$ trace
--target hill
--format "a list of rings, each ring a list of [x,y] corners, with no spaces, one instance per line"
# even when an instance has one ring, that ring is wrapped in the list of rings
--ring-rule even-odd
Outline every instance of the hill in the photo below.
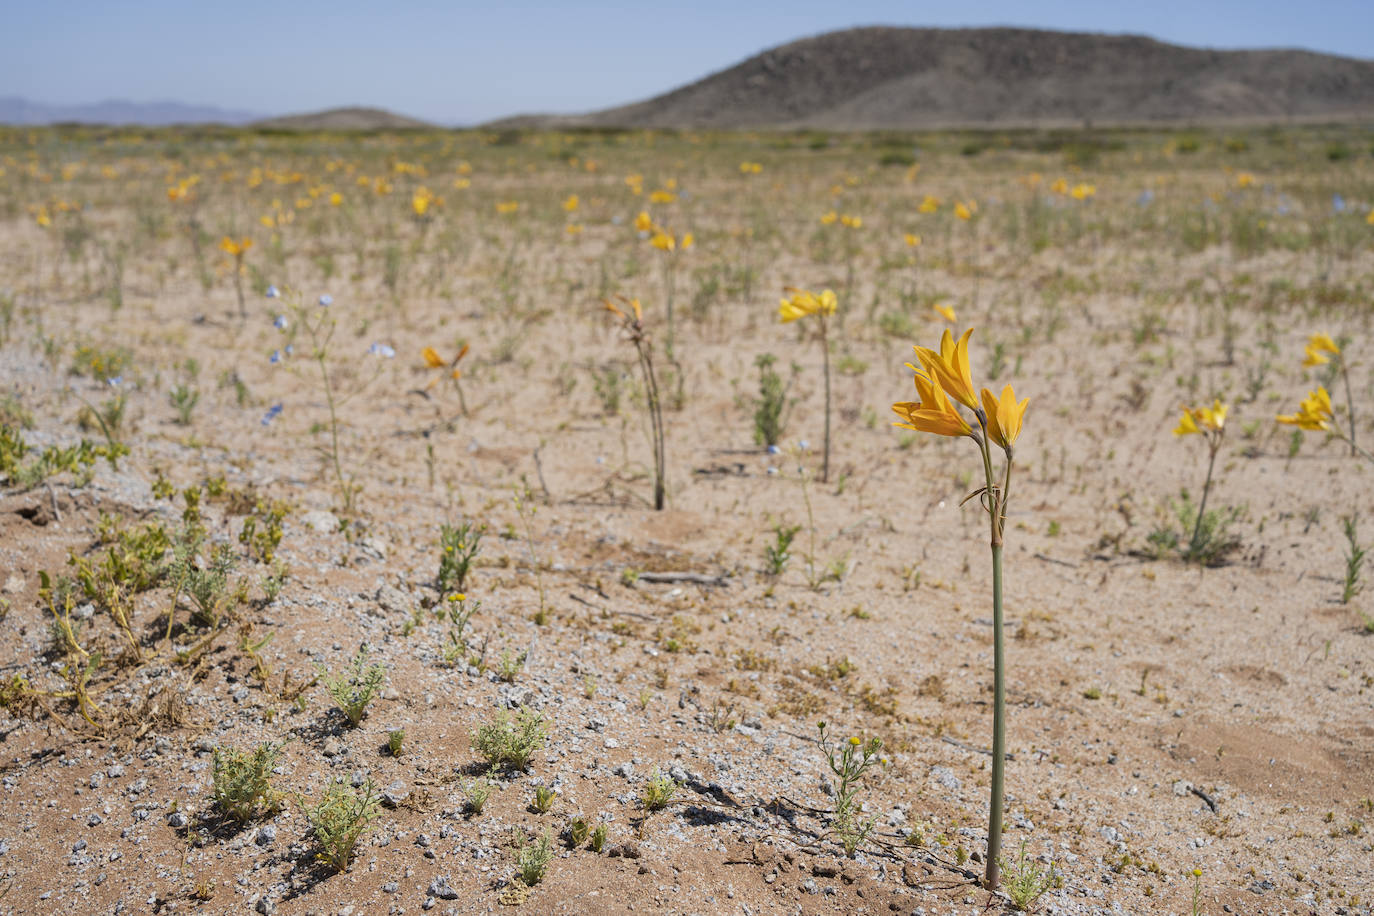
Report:
[[[256,113],[189,104],[173,101],[137,102],[113,99],[90,104],[63,105],[42,103],[19,97],[0,97],[0,124],[31,125],[62,123],[81,123],[111,125],[137,125],[158,126],[207,123],[231,125],[243,124],[262,116]]]
[[[252,127],[292,130],[385,130],[433,127],[430,123],[391,112],[384,109],[363,107],[343,107],[316,112],[276,117],[253,122]]]
[[[499,126],[580,127],[900,129],[960,126],[1040,126],[1240,121],[1320,120],[1374,117],[1374,62],[1299,50],[1209,50],[1173,45],[1142,36],[1074,33],[1013,28],[943,29],[872,27],[833,32],[784,44],[673,91],[634,104],[575,116],[527,116],[499,121]]]

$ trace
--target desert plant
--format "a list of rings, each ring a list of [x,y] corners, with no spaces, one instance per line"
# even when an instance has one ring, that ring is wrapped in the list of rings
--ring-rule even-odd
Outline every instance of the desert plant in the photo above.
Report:
[[[216,806],[226,815],[242,823],[253,820],[262,809],[271,810],[279,806],[279,800],[270,785],[270,778],[283,746],[277,743],[266,742],[259,745],[251,752],[232,748],[228,749],[216,748],[214,752],[212,776],[212,798]]]
[[[1347,604],[1364,589],[1361,577],[1363,564],[1367,550],[1359,543],[1357,528],[1358,522],[1358,512],[1341,518],[1343,531],[1346,541],[1345,571],[1341,602]]]
[[[940,350],[915,347],[922,370],[915,370],[914,383],[921,401],[893,403],[893,410],[902,418],[897,427],[951,437],[969,437],[979,448],[985,475],[985,484],[964,499],[977,497],[989,518],[992,565],[994,677],[991,791],[985,883],[990,890],[999,886],[1004,797],[1005,750],[1005,649],[1002,568],[1004,536],[1015,443],[1019,436],[1029,399],[1018,402],[1009,383],[998,397],[985,387],[978,394],[973,385],[968,355],[969,328],[956,343],[948,329],[943,333]],[[991,448],[995,445],[1002,449],[1005,459],[1000,481],[995,476]],[[978,428],[972,426],[955,403],[971,412]]]
[[[351,726],[356,727],[366,714],[366,710],[385,680],[386,670],[381,664],[367,664],[369,649],[364,643],[343,670],[332,676],[321,666],[317,672],[330,696],[344,714]]]
[[[679,788],[678,782],[670,777],[663,774],[656,769],[650,776],[643,787],[640,798],[641,803],[646,811],[657,811],[666,807],[676,794]]]
[[[1052,861],[1047,869],[1043,869],[1033,860],[1028,860],[1026,853],[1026,842],[1023,838],[1020,844],[1016,860],[1004,860],[1001,865],[1005,875],[1004,888],[1014,909],[1021,911],[1027,910],[1041,895],[1058,884],[1060,879]]]
[[[471,732],[472,746],[479,755],[493,766],[508,766],[523,770],[527,766],[535,751],[547,737],[547,728],[543,715],[525,706],[513,718],[507,710],[499,711],[494,720],[479,726]]]
[[[819,294],[793,287],[787,287],[786,291],[791,294],[790,298],[782,299],[779,308],[780,320],[785,323],[813,314],[817,316],[823,360],[825,395],[824,422],[824,447],[821,480],[828,483],[831,448],[831,379],[828,331],[828,319],[836,312],[837,300],[834,292],[828,289]]]
[[[604,301],[605,309],[617,316],[628,340],[635,346],[644,382],[651,428],[651,439],[654,463],[654,509],[664,510],[666,497],[666,450],[661,401],[653,361],[653,350],[650,337],[643,323],[643,309],[638,299],[630,299],[620,296],[618,302],[608,299]]]
[[[763,446],[774,446],[781,441],[792,402],[788,397],[788,392],[800,369],[796,364],[792,364],[792,379],[786,383],[773,367],[777,358],[770,354],[760,354],[754,361],[759,373],[759,396],[754,402],[754,438],[756,443]]]
[[[441,550],[439,568],[436,577],[436,586],[442,594],[463,591],[472,565],[481,548],[481,541],[486,526],[466,520],[457,525],[442,524],[440,535],[440,546]]]
[[[551,810],[558,794],[555,790],[547,786],[537,786],[535,791],[532,803],[533,809],[538,813],[542,814],[547,813]]]
[[[520,844],[516,852],[515,861],[518,879],[527,887],[534,887],[544,879],[553,854],[550,832],[546,829],[535,841]]]
[[[346,871],[351,861],[357,843],[379,812],[379,799],[374,785],[369,781],[365,782],[360,793],[340,779],[330,783],[318,803],[305,811],[321,850],[319,858],[337,871]]]
[[[1203,406],[1183,409],[1183,414],[1174,432],[1175,436],[1199,435],[1203,437],[1208,449],[1208,464],[1200,501],[1195,512],[1186,496],[1176,512],[1186,528],[1191,520],[1191,532],[1181,550],[1183,559],[1211,566],[1236,545],[1233,541],[1228,542],[1227,528],[1240,516],[1238,510],[1231,508],[1218,512],[1208,512],[1207,505],[1212,484],[1216,458],[1223,442],[1229,407],[1217,399],[1211,407]]]
[[[492,783],[485,778],[468,781],[464,787],[465,804],[468,811],[474,815],[480,815],[494,790]]]
[[[177,424],[184,426],[190,425],[193,411],[199,400],[199,391],[184,384],[179,384],[169,393],[169,401],[171,405],[177,412]]]
[[[876,825],[873,820],[864,820],[859,816],[860,806],[858,800],[859,780],[868,769],[879,761],[878,753],[881,748],[881,741],[875,737],[866,742],[855,735],[835,746],[826,733],[826,722],[818,724],[819,736],[818,743],[836,780],[832,789],[835,805],[832,825],[847,855],[852,857],[867,839]]]
[[[774,535],[774,543],[765,546],[765,574],[772,576],[777,576],[782,574],[791,558],[790,549],[792,542],[802,526],[797,525],[791,526],[778,524],[773,527]]]

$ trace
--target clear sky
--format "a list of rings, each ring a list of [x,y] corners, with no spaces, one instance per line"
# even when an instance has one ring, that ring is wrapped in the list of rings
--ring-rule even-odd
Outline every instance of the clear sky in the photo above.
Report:
[[[765,48],[804,36],[857,25],[963,26],[1008,25],[1147,35],[1182,44],[1220,48],[1295,47],[1374,59],[1374,0],[1160,0],[1149,2],[1118,0],[991,0],[960,3],[795,0],[770,4],[736,0],[682,0],[586,3],[534,2],[445,3],[420,0],[231,0],[131,0],[12,0],[0,20],[0,96],[15,95],[39,102],[69,104],[116,98],[137,101],[172,100],[278,114],[355,104],[377,106],[446,124],[478,122],[514,113],[583,111],[638,100],[731,65]]]

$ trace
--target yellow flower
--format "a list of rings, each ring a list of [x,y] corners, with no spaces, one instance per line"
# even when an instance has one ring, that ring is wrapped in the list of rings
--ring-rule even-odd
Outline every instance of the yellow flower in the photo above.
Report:
[[[894,422],[894,426],[913,430],[954,437],[972,435],[972,428],[945,394],[937,378],[916,370],[914,380],[920,398],[920,402],[899,402],[892,405],[892,410],[907,422]]]
[[[1242,172],[1237,175],[1237,185],[1241,188],[1247,188],[1254,184],[1255,179],[1254,175],[1248,172]]]
[[[922,242],[921,236],[911,233],[906,233],[903,237],[907,246],[914,248],[920,246]]]
[[[694,235],[690,232],[683,235],[680,242],[680,247],[682,251],[690,248],[694,245]]]
[[[792,293],[791,299],[780,299],[779,314],[780,320],[785,323],[813,314],[832,315],[836,311],[837,298],[833,290],[827,289],[818,295],[809,291],[787,286],[786,291]]]
[[[617,297],[632,310],[634,314],[634,319],[637,323],[642,320],[642,308],[638,299],[627,299],[623,296]],[[624,320],[628,320],[628,315],[610,299],[603,300],[605,309],[613,313]]]
[[[47,228],[51,226],[52,220],[46,207],[40,207],[36,214],[35,218],[37,225],[41,228]]]
[[[676,242],[673,236],[660,230],[653,235],[650,241],[654,247],[664,251],[673,251],[676,247]]]
[[[1008,384],[1004,388],[999,399],[987,388],[982,389],[982,401],[985,412],[989,439],[1005,449],[1011,449],[1021,430],[1023,418],[1029,402],[1028,397],[1017,403],[1012,385]]]
[[[583,229],[582,224],[570,224],[565,227],[565,234],[570,237],[574,237],[581,233]]]
[[[1366,222],[1370,225],[1374,225],[1374,207],[1369,212],[1366,217]]]
[[[650,194],[649,198],[651,203],[673,203],[676,199],[676,195],[670,191],[664,190],[656,190]]]
[[[418,217],[424,217],[427,213],[430,207],[435,201],[433,194],[426,188],[422,186],[414,192],[411,203],[414,214]]]
[[[653,230],[654,226],[652,221],[647,211],[640,211],[636,217],[634,223],[634,227],[637,231],[646,232]]]
[[[580,200],[578,194],[571,194],[563,203],[563,209],[567,212],[573,212],[577,211],[580,205]]]
[[[497,203],[495,207],[498,214],[507,215],[517,212],[520,206],[517,201],[503,201]]]
[[[421,354],[428,367],[433,368],[444,368],[445,362],[435,349],[427,346],[422,349]]]
[[[336,192],[331,193],[328,199],[330,205],[336,207],[340,206],[343,200],[342,194],[336,191]]]
[[[471,185],[471,179],[461,177],[454,180],[452,187],[459,190],[468,189]]]
[[[831,225],[839,219],[839,216],[836,211],[832,210],[824,214],[820,219],[821,224],[826,226]]]
[[[1291,415],[1281,415],[1275,418],[1281,424],[1294,425],[1304,430],[1317,431],[1329,429],[1333,414],[1330,396],[1324,387],[1320,387],[1315,391],[1309,392],[1307,397],[1300,403],[1298,412]]]
[[[851,736],[849,740],[849,745],[857,747],[862,743],[861,739],[857,736]]]
[[[1308,347],[1310,349],[1338,355],[1341,353],[1341,349],[1333,340],[1330,336],[1323,332],[1317,332],[1312,335],[1309,340]]]
[[[1094,185],[1086,183],[1079,183],[1072,188],[1071,195],[1075,200],[1081,201],[1096,195],[1096,189]]]
[[[974,328],[970,328],[955,342],[949,329],[945,330],[942,336],[940,352],[920,346],[913,347],[924,370],[933,379],[938,380],[942,388],[958,401],[971,409],[977,410],[978,396],[972,383],[968,352],[968,342]]]
[[[234,257],[238,257],[244,254],[252,246],[253,242],[251,238],[246,238],[236,241],[228,236],[222,238],[219,246],[222,250]]]
[[[956,217],[966,221],[971,219],[973,214],[968,206],[963,201],[956,202],[954,210]]]
[[[1068,193],[1068,185],[1066,179],[1061,177],[1051,184],[1050,190],[1055,193],[1062,195]]]
[[[841,224],[848,228],[857,229],[862,227],[862,218],[857,216],[843,215],[840,219]]]
[[[956,314],[954,309],[948,304],[938,303],[932,306],[933,311],[946,320],[952,323],[956,322]]]
[[[940,201],[927,193],[918,208],[918,213],[927,214],[937,212],[940,205]]]
[[[1178,427],[1173,431],[1176,436],[1220,432],[1223,428],[1230,408],[1216,398],[1212,407],[1202,406],[1191,408],[1185,406]]]

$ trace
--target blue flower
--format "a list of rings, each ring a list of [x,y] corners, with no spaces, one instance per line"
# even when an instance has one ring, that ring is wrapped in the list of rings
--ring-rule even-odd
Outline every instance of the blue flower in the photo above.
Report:
[[[1332,196],[1332,210],[1336,213],[1343,213],[1346,209],[1346,204],[1341,194],[1337,193]]]
[[[274,285],[269,285],[265,294],[267,298],[279,298],[280,294],[278,288]]]
[[[122,375],[118,375],[107,379],[107,384],[111,387],[119,387],[122,383]]]
[[[779,454],[781,450],[776,444],[769,444],[766,449],[767,454],[774,455]]]
[[[269,358],[269,362],[273,364],[279,363],[282,357],[282,354],[280,350],[274,350]]]
[[[291,356],[294,352],[294,347],[292,344],[288,344],[284,349],[285,356]]]
[[[277,403],[271,407],[263,416],[260,422],[263,427],[268,426],[283,412],[283,403]]]
[[[279,314],[275,319],[273,323],[278,330],[283,331],[287,328],[288,322],[285,315]]]
[[[809,444],[808,440],[803,439],[798,442],[798,447],[801,451],[806,452],[809,448]]]
[[[331,305],[333,301],[332,295],[327,294],[319,296],[318,304],[322,307],[327,307]]]
[[[378,342],[374,342],[369,349],[370,354],[387,358],[393,358],[395,355],[395,350],[390,346]]]
[[[1144,189],[1137,198],[1137,204],[1140,206],[1149,206],[1153,201],[1155,196],[1153,191],[1150,189]]]

